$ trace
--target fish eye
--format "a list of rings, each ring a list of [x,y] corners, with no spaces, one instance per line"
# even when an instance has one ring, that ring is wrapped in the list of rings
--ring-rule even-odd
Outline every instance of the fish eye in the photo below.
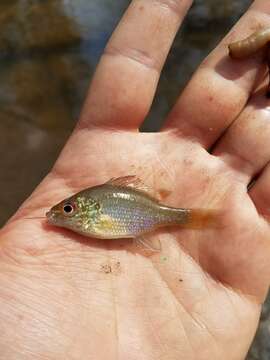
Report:
[[[66,215],[72,215],[74,213],[75,207],[73,204],[67,203],[69,204],[65,204],[63,207],[63,213]]]

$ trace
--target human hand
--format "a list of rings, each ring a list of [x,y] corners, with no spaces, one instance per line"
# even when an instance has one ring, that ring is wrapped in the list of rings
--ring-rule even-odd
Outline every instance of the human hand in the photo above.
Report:
[[[0,359],[134,359],[243,359],[254,335],[263,301],[269,285],[270,273],[270,228],[265,218],[269,215],[270,192],[269,188],[270,168],[266,166],[270,158],[269,137],[270,133],[268,104],[263,91],[251,94],[261,66],[258,59],[234,61],[227,57],[227,45],[231,40],[245,36],[254,21],[264,25],[269,23],[270,6],[267,1],[256,1],[234,30],[200,66],[169,116],[162,131],[158,133],[139,133],[138,128],[149,110],[161,69],[176,31],[192,1],[184,0],[136,0],[132,4],[113,36],[98,67],[79,123],[52,171],[4,228],[0,231],[0,321],[3,326],[0,342]],[[129,245],[129,241],[87,239],[67,231],[45,226],[41,220],[26,218],[44,215],[48,208],[78,190],[103,182],[112,177],[134,174],[141,178],[169,205],[188,207],[219,208],[224,215],[222,229],[176,230],[160,233],[162,253],[145,256]],[[252,189],[247,191],[248,184],[262,170]]]

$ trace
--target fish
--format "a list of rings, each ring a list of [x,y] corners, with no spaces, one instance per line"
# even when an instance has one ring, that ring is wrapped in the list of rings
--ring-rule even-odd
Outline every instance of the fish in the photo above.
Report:
[[[103,184],[88,188],[81,191],[62,201],[51,208],[46,214],[47,221],[51,225],[68,229],[85,236],[101,239],[138,238],[142,238],[145,234],[150,233],[161,227],[174,226],[178,226],[192,228],[203,228],[212,224],[215,222],[215,212],[207,209],[195,209],[175,208],[162,204],[146,190],[145,186],[139,178],[134,175],[129,175],[124,177],[114,178]]]

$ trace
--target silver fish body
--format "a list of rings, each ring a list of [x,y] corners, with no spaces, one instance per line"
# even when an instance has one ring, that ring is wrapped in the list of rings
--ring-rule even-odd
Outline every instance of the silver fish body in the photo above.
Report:
[[[201,209],[186,209],[169,207],[162,204],[140,188],[138,188],[138,179],[132,176],[128,176],[111,180],[107,183],[83,190],[67,199],[54,206],[46,215],[50,224],[70,229],[80,234],[87,236],[106,239],[123,238],[134,238],[150,232],[160,227],[178,225],[176,226],[195,227],[202,227],[212,219],[212,215],[210,211]]]

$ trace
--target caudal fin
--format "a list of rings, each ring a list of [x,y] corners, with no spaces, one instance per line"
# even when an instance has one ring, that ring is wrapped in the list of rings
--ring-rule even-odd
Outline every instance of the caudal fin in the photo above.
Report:
[[[220,212],[216,210],[198,209],[190,209],[187,217],[187,221],[183,224],[183,227],[194,229],[213,228],[217,228],[221,226],[221,216]]]

